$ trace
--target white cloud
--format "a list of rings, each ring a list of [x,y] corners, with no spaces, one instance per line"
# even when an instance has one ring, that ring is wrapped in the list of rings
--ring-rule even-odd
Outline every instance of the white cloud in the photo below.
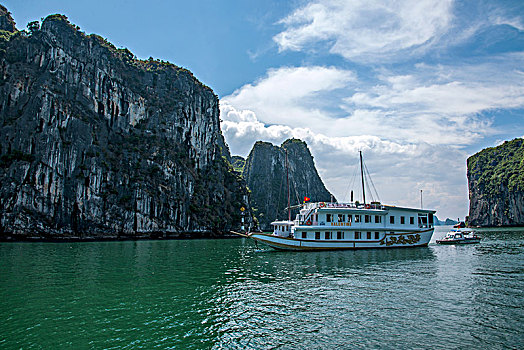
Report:
[[[521,31],[524,31],[524,27],[523,20],[519,17],[496,17],[493,19],[493,23],[497,25],[508,25],[513,27]]]
[[[232,95],[224,97],[222,101],[233,105],[239,109],[247,109],[256,110],[257,116],[267,124],[301,125],[307,127],[329,120],[329,107],[325,104],[329,96],[333,96],[343,88],[347,87],[349,83],[356,81],[356,75],[351,71],[329,67],[314,66],[312,67],[284,67],[277,69],[270,69],[265,77],[252,84],[248,84],[235,91]]]
[[[487,16],[488,24],[499,25],[506,25],[511,26],[521,31],[524,31],[524,23],[523,14],[524,7],[522,2],[518,2],[512,3],[507,3],[502,6],[498,2],[489,3],[490,6],[488,7],[489,11]]]
[[[524,81],[520,68],[524,61],[521,55],[508,55],[499,57],[492,62],[475,65],[437,66],[419,65],[408,74],[396,74],[389,72],[383,72],[372,86],[363,87],[357,92],[343,100],[348,104],[344,107],[352,117],[362,110],[372,110],[383,119],[376,121],[382,128],[371,133],[388,137],[395,135],[406,140],[417,140],[435,144],[469,145],[483,137],[497,132],[492,126],[492,120],[483,116],[484,112],[500,109],[524,108]],[[384,129],[390,130],[388,134],[383,134]]]
[[[384,1],[380,2],[363,0],[319,0],[310,3],[296,10],[280,22],[286,29],[273,38],[281,51],[287,50],[300,51],[311,47],[315,44],[322,44],[328,47],[330,53],[339,54],[347,59],[360,60],[393,59],[394,55],[403,54],[413,54],[413,50],[429,44],[445,33],[449,27],[452,19],[452,0],[435,1],[431,0],[424,0]]]
[[[469,115],[496,108],[515,108],[524,106],[524,88],[523,73],[520,65],[524,64],[524,60],[521,55],[510,55],[500,57],[497,61],[474,65],[439,66],[419,65],[408,75],[398,75],[387,72],[380,77],[380,83],[365,91],[358,92],[345,101],[352,103],[360,109],[364,106],[381,108],[394,109],[400,112],[416,111],[420,113],[428,113],[447,116],[460,115]]]

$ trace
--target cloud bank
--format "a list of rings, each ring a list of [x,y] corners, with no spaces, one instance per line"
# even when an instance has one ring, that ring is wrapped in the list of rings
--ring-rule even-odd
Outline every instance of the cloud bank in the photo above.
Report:
[[[289,50],[296,51],[308,50],[316,47],[320,44],[328,48],[330,52],[351,60],[360,60],[395,59],[406,53],[407,49],[417,48],[422,50],[445,33],[452,19],[452,0],[435,1],[427,0],[392,1],[341,0],[329,0],[325,1],[314,1],[296,10],[279,22],[285,26],[285,30],[273,38],[281,51]]]

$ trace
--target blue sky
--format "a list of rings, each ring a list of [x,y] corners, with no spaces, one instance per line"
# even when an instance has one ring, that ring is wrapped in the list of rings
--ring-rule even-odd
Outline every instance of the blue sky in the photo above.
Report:
[[[358,150],[362,150],[381,200],[389,204],[419,206],[420,190],[424,190],[424,207],[437,209],[439,218],[465,217],[468,210],[468,194],[465,163],[468,156],[484,148],[524,135],[524,1],[460,1],[444,0],[368,1],[364,0],[270,1],[32,1],[18,0],[2,2],[12,13],[19,29],[29,22],[54,13],[62,13],[86,32],[102,35],[119,47],[127,47],[141,58],[160,58],[190,69],[201,81],[213,88],[221,100],[222,128],[232,153],[246,156],[256,139],[279,143],[290,137],[300,138],[308,142],[320,174],[329,189],[340,200],[347,200]]]

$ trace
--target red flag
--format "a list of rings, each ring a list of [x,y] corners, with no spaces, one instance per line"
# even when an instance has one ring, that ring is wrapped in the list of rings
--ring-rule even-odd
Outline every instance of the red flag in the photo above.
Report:
[[[308,197],[304,197],[304,202],[306,202],[310,200],[310,198]]]

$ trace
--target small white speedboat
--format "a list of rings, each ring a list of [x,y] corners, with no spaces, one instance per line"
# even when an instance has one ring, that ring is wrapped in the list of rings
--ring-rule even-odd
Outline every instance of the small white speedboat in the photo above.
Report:
[[[449,231],[444,238],[440,240],[436,240],[436,244],[468,244],[479,243],[481,239],[479,236],[477,236],[473,230],[465,228],[454,228]]]

